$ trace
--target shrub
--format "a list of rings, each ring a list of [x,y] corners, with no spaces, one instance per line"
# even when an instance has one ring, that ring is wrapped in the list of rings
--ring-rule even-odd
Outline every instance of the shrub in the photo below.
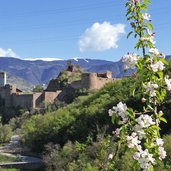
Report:
[[[0,143],[4,143],[9,141],[11,136],[12,136],[12,131],[9,125],[4,125],[0,124]]]

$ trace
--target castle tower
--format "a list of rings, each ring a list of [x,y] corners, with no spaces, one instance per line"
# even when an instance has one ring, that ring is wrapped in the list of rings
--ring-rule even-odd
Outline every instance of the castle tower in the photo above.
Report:
[[[0,72],[0,87],[2,87],[6,85],[6,80],[7,76],[6,78],[6,72]]]
[[[82,87],[90,90],[93,90],[97,88],[97,74],[95,73],[83,73],[82,76]]]

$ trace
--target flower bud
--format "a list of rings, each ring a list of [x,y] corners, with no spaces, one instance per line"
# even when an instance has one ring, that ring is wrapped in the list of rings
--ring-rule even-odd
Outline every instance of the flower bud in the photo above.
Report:
[[[143,97],[142,99],[141,97],[141,102],[144,103],[145,103],[146,99]]]
[[[136,23],[132,22],[130,24],[132,27],[136,25],[134,24]]]

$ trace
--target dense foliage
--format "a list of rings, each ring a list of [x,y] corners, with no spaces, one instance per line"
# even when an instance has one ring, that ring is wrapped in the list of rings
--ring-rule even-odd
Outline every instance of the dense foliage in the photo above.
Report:
[[[134,102],[135,101],[131,101],[131,97],[129,92],[133,81],[127,78],[128,79],[119,80],[114,83],[106,85],[105,87],[99,91],[88,96],[81,96],[78,98],[71,104],[65,107],[59,109],[51,113],[47,113],[43,115],[35,115],[30,118],[23,126],[24,135],[26,143],[32,147],[37,150],[42,150],[44,145],[50,142],[54,142],[63,145],[69,140],[72,141],[76,140],[80,142],[85,142],[89,136],[94,140],[96,139],[96,136],[99,130],[109,123],[109,118],[107,114],[108,109],[113,105],[111,104],[116,104],[119,100],[123,99],[129,104],[133,106]],[[139,108],[138,107],[138,103],[136,103],[135,107]]]

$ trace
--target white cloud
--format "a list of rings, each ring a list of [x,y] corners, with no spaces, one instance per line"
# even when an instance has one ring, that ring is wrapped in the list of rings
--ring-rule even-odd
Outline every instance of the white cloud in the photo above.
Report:
[[[123,24],[117,24],[113,25],[109,23],[111,22],[105,22],[101,23],[101,24],[97,22],[98,23],[94,23],[91,27],[86,29],[85,33],[84,33],[79,41],[79,47],[81,52],[88,51],[102,51],[107,50],[112,48],[116,48],[118,47],[117,43],[119,39],[121,34],[125,33],[125,25]]]
[[[0,48],[0,57],[14,57],[18,58],[19,56],[11,49],[7,49],[7,50]]]

